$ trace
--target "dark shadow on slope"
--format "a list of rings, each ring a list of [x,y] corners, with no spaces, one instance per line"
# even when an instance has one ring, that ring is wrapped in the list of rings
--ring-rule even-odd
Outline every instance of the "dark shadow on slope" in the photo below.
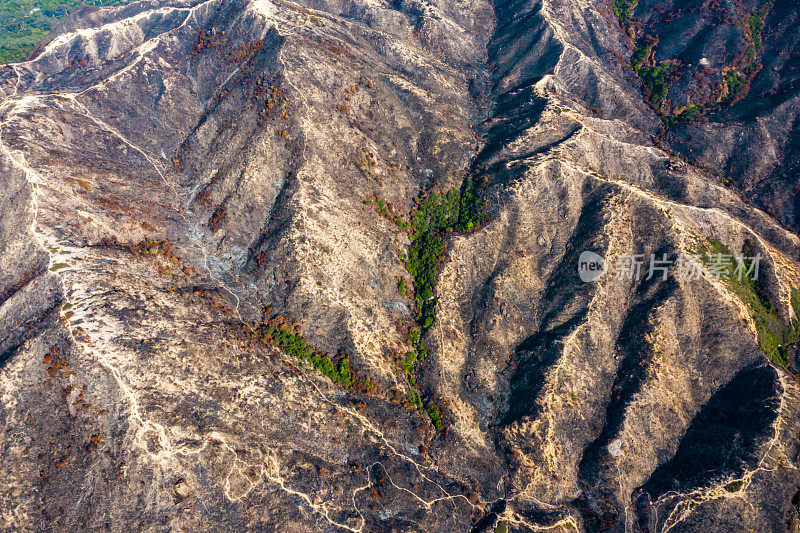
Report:
[[[580,476],[590,484],[594,484],[604,467],[602,463],[608,444],[615,438],[623,423],[625,411],[635,394],[640,391],[642,383],[646,379],[653,355],[650,344],[646,340],[647,334],[651,331],[650,318],[653,309],[669,299],[678,287],[674,277],[670,277],[665,281],[655,276],[652,280],[642,282],[637,289],[641,300],[630,308],[619,333],[616,351],[622,356],[614,383],[610,392],[611,398],[606,410],[605,425],[599,437],[587,447],[579,466]],[[656,254],[659,258],[665,250],[659,250]]]
[[[509,381],[510,394],[508,411],[499,423],[505,426],[535,412],[535,403],[543,385],[545,372],[562,355],[561,340],[584,320],[593,291],[593,286],[582,282],[577,275],[578,257],[582,251],[593,248],[592,243],[600,239],[603,226],[601,212],[609,194],[606,188],[594,190],[586,200],[574,232],[567,243],[565,252],[546,284],[547,288],[541,299],[549,308],[544,314],[539,332],[529,337],[518,346],[514,358],[517,362]]]
[[[762,365],[748,367],[739,372],[730,382],[716,392],[694,419],[673,458],[659,467],[641,488],[643,493],[636,502],[643,530],[649,530],[647,504],[670,491],[686,492],[699,487],[708,487],[725,480],[741,476],[746,469],[754,468],[760,458],[759,447],[774,435],[772,425],[778,414],[781,389],[776,372],[772,367]]]

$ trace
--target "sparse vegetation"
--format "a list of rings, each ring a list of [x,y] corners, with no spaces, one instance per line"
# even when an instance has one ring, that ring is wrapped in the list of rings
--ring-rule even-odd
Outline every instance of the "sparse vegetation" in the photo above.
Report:
[[[403,231],[407,231],[409,227],[408,223],[402,220],[399,216],[395,214],[391,204],[379,197],[376,197],[375,202],[375,207],[377,212],[386,218],[387,218],[393,222]],[[365,201],[365,203],[370,204],[370,201]]]
[[[362,162],[366,168],[370,169],[375,166],[376,163],[374,154],[367,148],[362,148]]]
[[[746,275],[752,265],[748,261],[749,250],[744,250],[744,264],[740,264],[726,245],[716,239],[710,238],[698,243],[697,251],[703,263],[707,266],[713,265],[714,270],[730,289],[748,307],[757,332],[757,343],[767,358],[777,366],[788,369],[788,347],[800,341],[800,321],[796,320],[788,325],[781,320],[768,297],[764,295],[751,275]],[[800,290],[792,289],[791,304],[796,317],[800,317]],[[740,271],[746,274],[740,276]]]
[[[495,529],[495,533],[507,533],[508,531],[508,525],[506,521],[500,521],[497,525]]]
[[[58,262],[60,263],[54,263],[54,264],[50,266],[49,270],[54,272],[63,268],[66,268],[70,266],[68,263]]]
[[[724,486],[725,490],[730,493],[734,493],[739,492],[743,487],[744,483],[742,480],[738,480],[729,483]]]

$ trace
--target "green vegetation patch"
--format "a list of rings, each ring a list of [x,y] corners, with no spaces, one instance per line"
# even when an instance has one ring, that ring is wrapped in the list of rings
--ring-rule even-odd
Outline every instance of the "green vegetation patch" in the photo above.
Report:
[[[724,487],[725,490],[730,493],[734,493],[738,492],[743,488],[744,482],[745,481],[737,480],[739,481],[734,481],[727,484]]]
[[[627,29],[631,27],[634,21],[632,15],[633,10],[638,3],[638,0],[613,0],[613,10],[623,28]]]
[[[29,56],[36,44],[44,38],[55,23],[59,20],[83,5],[106,6],[115,6],[127,4],[128,0],[46,0],[42,1],[30,0],[0,0],[0,58],[0,64],[23,61]]]
[[[674,81],[673,76],[678,67],[678,62],[674,60],[664,60],[653,66],[642,66],[636,71],[640,78],[644,86],[646,95],[651,104],[656,108],[661,109],[663,105],[669,89]]]
[[[731,103],[738,99],[747,86],[748,82],[748,78],[737,70],[735,69],[730,69],[725,72],[724,76],[725,88],[726,86],[725,96],[719,101],[723,106]]]
[[[496,532],[494,533],[507,533],[508,531],[508,523],[505,521],[500,521],[496,527],[494,531]]]
[[[697,251],[703,263],[718,275],[748,308],[757,331],[757,341],[761,350],[772,363],[788,370],[789,360],[788,348],[793,344],[800,342],[800,320],[788,325],[781,320],[768,297],[761,292],[752,276],[748,274],[753,266],[747,258],[749,251],[745,250],[743,254],[744,263],[739,263],[727,246],[715,239],[711,238],[699,243]],[[800,317],[800,291],[792,288],[791,305],[796,317]]]
[[[49,269],[49,270],[54,272],[61,269],[71,266],[67,263],[59,262],[61,263],[54,263]]]
[[[773,5],[773,1],[771,0],[764,4],[761,8],[745,18],[743,22],[749,42],[749,46],[747,51],[748,63],[748,74],[754,74],[759,68],[758,54],[764,49],[763,36],[763,32],[765,28],[766,18]]]
[[[407,400],[407,404],[429,418],[438,432],[443,428],[443,425],[440,412],[436,405],[429,400],[422,397],[417,389],[415,388],[408,393]]]
[[[286,354],[308,362],[326,376],[346,389],[352,389],[354,384],[353,376],[350,370],[348,357],[344,356],[335,361],[326,354],[320,353],[297,336],[287,331],[267,325],[261,325],[258,331],[261,337],[271,341]]]
[[[466,178],[460,189],[453,189],[443,194],[433,192],[423,198],[412,214],[410,229],[412,241],[407,254],[402,253],[400,257],[413,279],[413,294],[416,305],[418,327],[409,328],[409,342],[413,349],[397,362],[405,371],[410,387],[406,400],[407,405],[428,417],[438,431],[443,427],[440,411],[432,401],[423,397],[418,387],[416,376],[419,366],[429,354],[421,337],[434,324],[436,312],[435,285],[439,267],[446,245],[446,236],[454,231],[466,233],[476,229],[484,220],[484,202],[479,199],[477,185],[471,178]],[[408,291],[403,280],[398,283],[398,291],[404,294]],[[486,183],[485,178],[480,187]]]
[[[445,251],[445,236],[453,231],[470,232],[484,220],[484,204],[478,197],[475,183],[469,178],[464,181],[460,190],[453,189],[444,194],[431,193],[423,199],[414,212],[411,225],[412,241],[407,255],[404,259],[405,265],[414,280],[414,294],[419,314],[419,321],[423,332],[430,328],[435,319],[436,302],[434,296],[434,289],[439,263]]]
[[[674,82],[674,74],[680,64],[675,60],[664,60],[655,64],[653,58],[653,51],[658,41],[656,37],[644,36],[637,44],[631,57],[631,67],[640,79],[642,83],[645,95],[649,101],[657,110],[661,111],[670,87]]]
[[[704,116],[705,108],[704,106],[689,105],[685,107],[678,112],[666,116],[665,119],[668,126],[680,123],[684,123],[695,122]]]

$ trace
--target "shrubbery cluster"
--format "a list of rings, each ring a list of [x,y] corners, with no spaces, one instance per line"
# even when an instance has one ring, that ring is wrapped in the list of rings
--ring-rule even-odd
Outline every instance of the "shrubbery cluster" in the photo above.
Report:
[[[721,278],[749,309],[757,332],[757,341],[762,352],[776,365],[788,370],[789,360],[789,346],[800,342],[800,319],[787,325],[778,316],[769,298],[759,288],[756,281],[749,275],[738,276],[737,266],[747,272],[751,265],[745,260],[745,264],[740,265],[727,246],[715,239],[710,238],[698,244],[698,252],[703,263],[708,265],[714,262],[716,268],[722,267]],[[800,317],[800,291],[793,288],[791,295],[791,305],[796,317]],[[746,249],[742,256],[750,256]]]

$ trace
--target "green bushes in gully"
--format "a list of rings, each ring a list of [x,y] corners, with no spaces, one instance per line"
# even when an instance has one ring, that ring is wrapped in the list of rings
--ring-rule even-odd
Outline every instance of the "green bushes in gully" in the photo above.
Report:
[[[722,279],[730,289],[748,308],[756,328],[758,345],[767,358],[777,366],[788,369],[789,363],[789,347],[793,344],[800,342],[800,321],[796,320],[787,325],[779,317],[770,300],[759,288],[752,275],[738,275],[737,267],[747,273],[753,265],[747,258],[752,253],[746,248],[743,253],[745,264],[740,265],[727,246],[714,238],[698,242],[696,251],[705,265],[713,264]],[[800,291],[792,288],[791,305],[796,317],[800,317]]]
[[[333,360],[329,355],[317,351],[292,332],[290,327],[284,321],[282,317],[278,316],[259,327],[258,332],[260,338],[273,344],[287,355],[311,364],[315,368],[334,382],[346,389],[364,392],[371,390],[372,386],[368,378],[357,379],[350,370],[349,360],[346,355]]]
[[[421,395],[417,385],[416,372],[420,364],[428,355],[421,336],[434,324],[436,312],[435,284],[439,266],[446,247],[446,236],[453,231],[465,233],[472,231],[484,220],[484,203],[479,200],[477,189],[484,185],[485,181],[478,185],[469,177],[464,182],[460,190],[454,189],[444,194],[432,193],[424,197],[412,214],[410,230],[412,240],[407,254],[400,257],[413,280],[413,295],[416,305],[418,326],[409,330],[409,341],[412,348],[400,362],[407,375],[411,389],[407,398],[407,404],[429,417],[437,429],[441,429],[441,416],[435,405]],[[403,282],[403,292],[407,291]]]
[[[423,396],[419,389],[416,374],[420,364],[427,356],[427,350],[422,340],[422,334],[431,327],[435,319],[436,303],[434,295],[434,287],[440,261],[444,253],[446,236],[453,231],[468,232],[477,227],[484,219],[484,203],[478,200],[476,186],[472,179],[466,179],[460,190],[454,189],[443,195],[431,193],[422,200],[413,213],[411,224],[405,223],[393,213],[387,203],[377,197],[375,207],[380,214],[395,221],[400,228],[411,233],[412,241],[408,254],[400,256],[413,279],[413,297],[416,303],[418,326],[409,329],[409,340],[412,348],[399,363],[406,373],[410,386],[406,401],[407,405],[428,417],[438,431],[442,428],[441,414],[433,402]],[[346,389],[368,391],[373,388],[368,378],[357,378],[350,369],[348,357],[344,356],[334,359],[326,354],[319,352],[293,333],[295,329],[279,315],[258,327],[258,334],[260,338],[273,344],[287,354],[311,365],[333,381]],[[398,284],[398,291],[407,295],[412,295],[402,279]]]

